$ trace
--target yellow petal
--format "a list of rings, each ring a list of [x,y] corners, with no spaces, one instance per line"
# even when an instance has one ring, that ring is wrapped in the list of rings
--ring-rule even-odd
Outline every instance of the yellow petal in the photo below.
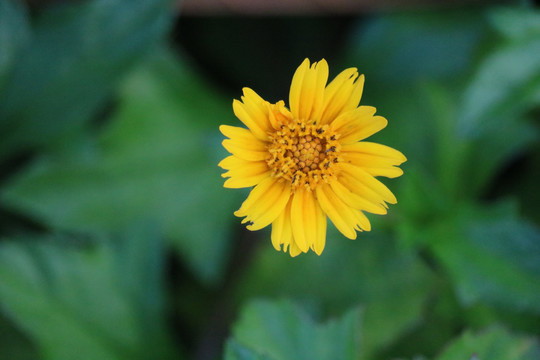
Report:
[[[221,160],[218,164],[218,166],[224,169],[228,170],[236,167],[240,167],[244,165],[247,161],[244,160],[239,158],[232,155],[231,155]]]
[[[245,139],[242,139],[237,138],[233,139],[226,139],[222,142],[225,147],[230,145],[231,146],[235,148],[243,149],[253,151],[263,152],[267,152],[267,145],[257,140],[253,141],[245,141]]]
[[[307,57],[297,69],[294,74],[291,84],[289,96],[289,104],[291,111],[292,115],[297,119],[300,112],[300,102],[302,90],[304,79],[306,73],[310,67],[310,63]]]
[[[265,145],[261,146],[262,143],[260,142],[255,143],[248,146],[241,142],[235,141],[230,139],[226,139],[221,144],[232,154],[242,159],[249,161],[260,161],[268,159],[270,157],[270,153],[267,150]]]
[[[244,96],[242,96],[242,102],[237,100],[233,100],[233,109],[235,114],[238,118],[241,121],[248,127],[255,137],[262,141],[268,141],[268,135],[267,133],[270,129],[270,124],[267,111],[267,102],[265,101],[252,90],[248,88],[243,88]]]
[[[273,105],[269,103],[267,103],[267,105],[268,119],[273,129],[277,130],[280,126],[281,125],[277,115],[278,115],[276,111],[274,111],[274,107],[277,105]]]
[[[304,121],[315,121],[319,119],[324,103],[324,91],[328,77],[328,63],[323,59],[318,62],[313,63],[310,68],[309,59],[305,59],[295,73],[292,80],[289,99],[292,114],[294,118]]]
[[[368,173],[373,176],[383,176],[391,178],[397,177],[403,174],[403,172],[400,168],[396,167],[407,160],[401,152],[387,146],[379,144],[367,142],[359,142],[356,143],[345,145],[341,148],[342,155],[345,161],[362,168]]]
[[[371,225],[369,221],[362,211],[357,209],[352,208],[340,199],[330,186],[325,184],[319,188],[322,195],[319,199],[324,201],[328,200],[329,204],[324,205],[324,207],[322,202],[321,205],[326,212],[325,206],[330,208],[330,212],[327,212],[327,214],[341,232],[350,239],[356,239],[356,230],[361,231],[367,231],[371,230]],[[319,197],[319,192],[317,194]]]
[[[327,124],[331,122],[335,119],[342,113],[352,110],[358,107],[362,93],[364,82],[364,75],[358,76],[357,68],[350,68],[341,72],[325,89],[323,111],[321,117],[321,124]]]
[[[358,77],[357,81],[353,84],[353,89],[341,112],[346,112],[354,109],[357,108],[360,102],[363,92],[365,78],[363,74]]]
[[[403,170],[397,167],[378,168],[372,167],[370,168],[365,168],[366,172],[375,177],[381,176],[389,178],[395,178],[400,176],[403,175]]]
[[[324,249],[326,236],[326,216],[315,197],[314,193],[306,189],[301,187],[294,194],[291,206],[291,220],[293,236],[293,242],[301,252],[307,252],[309,248],[313,249],[316,253],[320,255]]]
[[[268,166],[266,162],[260,161],[257,162],[245,161],[244,166],[236,167],[228,171],[221,176],[224,177],[248,177],[263,174],[269,172]]]
[[[268,117],[268,111],[267,106],[268,102],[261,98],[256,92],[249,88],[245,87],[243,91],[244,96],[241,97],[242,101],[243,102],[248,113],[251,115],[252,119],[256,120],[258,125],[266,132],[270,129],[270,123]]]
[[[383,129],[387,124],[387,120],[380,116],[374,116],[376,109],[370,106],[361,106],[356,109],[350,111],[344,112],[335,119],[331,124],[332,129],[338,134],[340,134],[340,141],[343,145],[360,141]]]
[[[361,210],[356,209],[352,209],[352,211],[355,217],[357,222],[357,226],[356,229],[362,231],[370,231],[371,229],[371,225],[368,219],[363,213]]]
[[[293,241],[290,246],[289,251],[290,251],[290,255],[291,257],[295,257],[301,253],[302,253],[302,251],[297,245],[294,241]]]
[[[261,229],[269,225],[282,213],[290,198],[290,185],[284,182],[276,182],[275,186],[262,196],[259,203],[256,204],[252,209],[250,215],[246,218],[253,223],[247,226],[247,229],[253,231]]]
[[[343,136],[347,135],[354,131],[358,126],[367,125],[372,121],[371,117],[372,118],[376,112],[376,108],[371,106],[361,106],[356,109],[341,113],[338,117],[334,119],[331,124],[332,129]]]
[[[292,233],[290,212],[291,204],[291,200],[290,198],[285,208],[272,224],[271,239],[273,245],[276,250],[280,251],[282,243],[284,246],[283,251],[286,251],[288,246],[292,243]]]
[[[231,177],[224,182],[224,187],[229,188],[241,188],[254,186],[270,175],[270,171],[266,162],[262,161],[253,162],[244,160],[233,155],[226,158],[219,163],[221,167],[230,170],[223,174],[222,177]]]
[[[345,162],[352,163],[363,168],[372,167],[380,167],[382,168],[400,165],[402,162],[394,159],[382,157],[377,155],[361,153],[357,152],[351,152],[341,151],[341,155],[344,157]]]
[[[256,175],[249,177],[231,177],[225,181],[223,186],[226,188],[244,188],[251,187],[256,185],[266,178],[270,176],[269,173],[264,174]]]
[[[292,119],[292,115],[289,110],[285,107],[285,103],[281,100],[274,104],[267,103],[268,118],[271,125],[274,130],[280,130],[282,125],[288,125]]]
[[[290,196],[290,185],[284,182],[279,182],[272,178],[268,177],[262,181],[253,189],[248,197],[244,202],[239,210],[235,212],[235,215],[241,217],[246,216],[241,223],[252,222],[247,228],[252,231],[261,229],[274,221],[283,210]]]
[[[351,164],[343,163],[339,163],[339,166],[343,173],[351,176],[356,181],[362,184],[369,189],[378,195],[380,199],[392,204],[394,204],[398,202],[393,194],[386,186],[369,174],[366,171],[359,167]]]
[[[326,215],[322,209],[317,200],[316,205],[316,235],[315,240],[313,245],[313,249],[319,256],[324,249],[325,245],[326,238],[327,224],[327,219]]]
[[[395,165],[399,165],[407,160],[405,156],[399,151],[388,146],[376,143],[368,142],[359,142],[354,144],[342,145],[342,151],[345,152],[359,153],[373,155],[377,156],[382,158],[395,160]]]
[[[222,133],[229,138],[228,142],[233,143],[239,147],[259,151],[263,151],[267,148],[266,142],[261,141],[254,136],[249,130],[244,128],[225,125],[221,125],[219,128]]]
[[[359,181],[352,175],[342,171],[338,177],[340,183],[344,185],[350,192],[357,195],[376,206],[381,206],[385,208],[385,209],[389,207],[387,205],[384,201],[376,192],[369,188]],[[377,213],[376,211],[372,213]]]
[[[362,168],[369,174],[374,177],[378,177],[380,176],[390,178],[395,178],[403,175],[403,170],[398,167],[393,166],[381,167],[375,167],[371,166],[371,167],[366,166],[364,161],[349,160],[351,164],[358,166]]]
[[[339,231],[345,236],[350,239],[355,239],[357,235],[354,228],[357,222],[355,217],[351,210],[351,208],[341,201],[337,195],[332,191],[329,185],[325,184],[317,187],[316,190],[317,199],[322,209],[334,224]]]
[[[355,126],[353,130],[345,136],[341,136],[340,142],[343,144],[354,143],[365,139],[378,132],[386,127],[388,122],[384,117],[379,116],[375,116],[367,119],[365,118],[357,119],[354,124]]]
[[[240,209],[235,212],[235,216],[242,217],[249,215],[249,210],[259,201],[263,195],[267,192],[276,184],[276,180],[270,177],[260,182],[260,183],[252,189],[246,200],[241,205]]]
[[[324,98],[324,108],[322,116],[321,124],[325,124],[336,118],[339,114],[344,106],[349,94],[352,92],[354,82],[358,76],[357,68],[349,68],[344,70],[330,82],[325,89]]]
[[[230,155],[218,163],[218,166],[226,170],[230,170],[235,169],[242,168],[246,166],[250,166],[252,164],[266,164],[266,162],[262,161],[254,162],[245,160],[237,157],[233,155]]]
[[[311,114],[314,101],[316,94],[316,86],[317,74],[313,70],[316,63],[314,63],[305,73],[303,82],[301,88],[300,100],[299,105],[299,111],[296,117],[297,119],[306,120],[310,120],[310,116]]]
[[[323,110],[324,104],[324,93],[326,85],[328,80],[329,70],[326,60],[323,59],[317,63],[315,67],[316,76],[314,93],[313,96],[313,101],[310,114],[306,119],[319,122]]]
[[[359,195],[352,192],[344,185],[343,185],[339,179],[330,182],[330,186],[331,186],[335,193],[344,203],[353,208],[362,210],[367,211],[371,213],[378,214],[386,214],[387,212],[386,208],[377,202],[373,202],[366,199]]]
[[[308,212],[307,216],[311,216],[309,205],[310,204],[306,204],[306,198],[305,194],[307,190],[303,188],[298,188],[294,194],[292,199],[291,210],[291,223],[293,235],[294,242],[301,250],[305,252],[309,249],[309,243],[306,235],[306,230],[305,216],[304,212]]]
[[[309,191],[304,188],[300,188],[303,193],[303,209],[302,213],[304,234],[307,245],[311,248],[313,248],[317,235],[317,207],[318,205],[315,199],[313,192]]]

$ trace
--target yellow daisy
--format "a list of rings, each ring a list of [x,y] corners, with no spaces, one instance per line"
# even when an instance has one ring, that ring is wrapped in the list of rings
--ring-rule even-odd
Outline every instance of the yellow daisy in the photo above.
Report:
[[[289,98],[290,111],[282,101],[272,104],[264,100],[251,89],[244,87],[241,101],[233,100],[233,111],[246,128],[223,125],[219,129],[227,138],[222,145],[232,154],[218,164],[227,171],[222,175],[226,179],[224,186],[228,188],[254,187],[235,215],[241,217],[249,230],[258,230],[272,224],[271,241],[276,250],[289,251],[292,257],[311,249],[320,255],[324,249],[326,238],[327,216],[339,231],[349,239],[355,239],[358,231],[370,231],[371,225],[364,213],[386,214],[387,203],[394,204],[398,201],[390,190],[378,180],[377,176],[392,178],[400,176],[403,172],[398,166],[407,160],[402,153],[384,145],[362,141],[387,126],[387,119],[375,115],[376,108],[368,106],[359,106],[365,78],[354,68],[346,69],[327,85],[328,65],[324,59],[311,65],[306,58],[293,75]]]

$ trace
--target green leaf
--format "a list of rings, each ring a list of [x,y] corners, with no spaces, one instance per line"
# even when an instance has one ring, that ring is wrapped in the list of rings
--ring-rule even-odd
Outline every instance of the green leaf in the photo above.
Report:
[[[483,61],[463,95],[463,104],[461,110],[459,128],[460,132],[466,136],[475,138],[489,129],[497,129],[502,122],[521,117],[530,106],[540,100],[540,36],[519,41],[515,41],[505,44],[492,53]]]
[[[540,36],[540,12],[539,12],[533,8],[521,7],[509,7],[507,8],[498,8],[493,10],[489,13],[489,17],[493,26],[503,35],[508,38],[516,40],[532,36]]]
[[[2,89],[5,82],[8,77],[12,67],[19,52],[26,43],[30,35],[30,29],[25,10],[21,2],[13,0],[0,0],[0,89]]]
[[[364,321],[362,325],[363,341],[362,350],[363,354],[371,354],[390,344],[420,321],[422,308],[430,292],[433,281],[432,275],[415,254],[396,247],[388,237],[373,233],[361,233],[357,241],[347,241],[330,226],[326,247],[322,256],[308,254],[292,259],[287,255],[277,253],[269,244],[263,244],[267,249],[254,259],[252,267],[247,270],[245,278],[241,283],[239,296],[243,299],[251,298],[255,296],[290,297],[302,303],[318,305],[328,313],[338,313],[361,303],[364,310]]]
[[[408,88],[413,84],[421,80],[446,79],[454,80],[470,66],[477,46],[484,37],[487,27],[483,25],[484,21],[481,12],[446,11],[444,12],[431,12],[399,13],[376,17],[367,21],[360,21],[347,48],[347,65],[357,66],[361,72],[366,74],[366,83],[376,87],[378,82],[382,82],[387,89],[389,85]],[[376,83],[372,77],[376,75]]]
[[[39,358],[38,352],[35,346],[25,334],[24,334],[10,321],[1,314],[0,315],[0,350],[0,360],[34,360]]]
[[[229,102],[218,96],[193,73],[191,68],[167,52],[161,52],[155,54],[149,62],[124,81],[120,97],[120,106],[94,148],[84,145],[82,151],[79,147],[65,149],[70,156],[49,157],[39,161],[7,187],[2,199],[7,205],[20,209],[57,228],[78,231],[98,231],[120,229],[141,218],[152,218],[160,225],[166,236],[182,254],[195,273],[206,282],[218,281],[227,253],[229,237],[227,229],[232,218],[234,193],[223,189],[223,183],[217,163],[225,154],[220,145],[221,138],[216,123],[233,117]]]
[[[496,127],[489,125],[483,128],[477,136],[471,139],[458,131],[459,119],[455,111],[460,107],[456,98],[448,89],[436,84],[424,84],[421,89],[425,99],[431,110],[431,117],[435,125],[434,134],[434,164],[437,180],[448,199],[454,201],[463,198],[475,198],[483,193],[490,182],[506,164],[532,146],[538,138],[538,130],[530,123],[525,121],[521,118],[512,117],[499,121]]]
[[[512,334],[501,328],[497,327],[474,333],[470,331],[465,332],[461,337],[450,344],[435,360],[505,360],[509,359],[516,360],[537,360],[540,356],[540,347],[537,341],[533,337],[519,336]]]
[[[225,360],[273,360],[269,356],[259,354],[248,348],[243,346],[233,339],[229,339],[226,344],[225,353],[225,357],[224,355]]]
[[[475,197],[484,195],[491,181],[509,164],[519,156],[525,153],[533,147],[537,142],[539,138],[539,131],[537,127],[530,122],[522,121],[518,118],[498,123],[500,124],[495,128],[490,127],[484,130],[482,135],[471,142],[468,151],[467,161],[461,175],[464,180],[465,186],[461,188],[462,193],[468,193],[470,196]]]
[[[28,147],[48,144],[64,135],[81,127],[102,108],[119,80],[163,37],[171,22],[170,0],[94,0],[50,10],[41,17],[35,27],[33,37],[15,59],[12,73],[0,99],[0,131],[2,138],[0,145],[0,157],[5,156],[8,152]]]
[[[513,216],[513,210],[506,206],[499,206],[486,210],[470,208],[461,209],[455,219],[449,218],[441,223],[433,236],[436,240],[431,245],[436,255],[446,268],[455,285],[458,297],[463,304],[468,305],[484,303],[517,311],[528,311],[540,313],[540,236],[540,230],[528,222]]]
[[[435,83],[425,83],[421,88],[423,97],[426,101],[428,107],[431,111],[431,118],[434,124],[433,144],[434,146],[434,174],[437,178],[437,182],[449,202],[454,201],[462,195],[464,186],[467,186],[468,176],[464,176],[464,166],[468,161],[469,150],[470,144],[468,140],[458,134],[456,116],[456,98],[448,88]]]
[[[66,242],[59,239],[17,239],[3,242],[0,246],[0,303],[3,309],[40,347],[46,359],[129,359],[168,358],[171,354],[164,327],[163,304],[161,280],[162,245],[151,228],[138,225],[122,236],[116,238],[114,243],[103,241],[93,244]]]
[[[360,311],[356,309],[348,312],[339,319],[331,320],[323,324],[317,324],[306,314],[290,303],[285,301],[270,302],[266,301],[254,301],[246,306],[242,312],[240,319],[233,329],[233,336],[236,341],[257,354],[276,360],[316,359],[357,359],[360,354]]]

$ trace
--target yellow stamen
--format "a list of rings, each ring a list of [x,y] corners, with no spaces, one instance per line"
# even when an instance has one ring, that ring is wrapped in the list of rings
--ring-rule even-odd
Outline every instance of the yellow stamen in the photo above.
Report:
[[[337,140],[337,135],[326,125],[309,125],[299,121],[291,121],[288,125],[284,125],[272,135],[269,150],[271,157],[267,162],[272,171],[272,176],[285,179],[291,182],[293,192],[301,186],[309,190],[314,190],[317,184],[322,181],[327,182],[335,177],[336,168],[332,165],[340,161],[339,154],[341,146]]]

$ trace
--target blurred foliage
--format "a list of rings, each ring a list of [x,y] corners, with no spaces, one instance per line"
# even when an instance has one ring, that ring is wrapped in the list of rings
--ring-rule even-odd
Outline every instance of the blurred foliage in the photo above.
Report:
[[[164,325],[163,281],[160,272],[163,260],[163,245],[152,226],[135,225],[114,239],[98,239],[95,244],[67,242],[60,238],[42,238],[6,240],[0,248],[0,295],[5,310],[36,342],[42,350],[45,359],[85,359],[164,358],[171,352]]]
[[[68,149],[69,156],[55,154],[39,159],[7,188],[2,199],[56,228],[71,231],[102,231],[122,228],[141,218],[151,218],[160,224],[166,236],[176,245],[203,280],[214,281],[218,278],[227,252],[228,234],[227,229],[231,214],[220,209],[232,206],[230,193],[222,194],[222,183],[217,166],[207,166],[219,160],[219,140],[213,120],[226,117],[230,108],[224,101],[198,82],[179,61],[162,51],[156,54],[128,77],[119,90],[117,109],[98,138],[85,141],[72,140]]]
[[[310,254],[294,260],[284,257],[276,259],[273,249],[266,249],[253,261],[252,270],[248,272],[238,288],[240,298],[277,296],[295,298],[301,303],[313,307],[318,305],[324,307],[319,309],[323,314],[336,314],[359,303],[363,305],[362,338],[361,352],[369,353],[390,343],[394,339],[411,328],[420,320],[422,309],[435,286],[435,278],[415,254],[411,252],[397,249],[385,235],[374,236],[362,243],[343,240],[336,230],[332,229],[328,236],[328,244],[322,257]]]
[[[0,1],[0,359],[266,359],[538,359],[540,355],[540,200],[537,185],[540,174],[539,121],[540,117],[540,11],[526,6],[469,10],[391,13],[344,19],[184,19],[174,20],[174,10],[169,0],[91,0],[33,11],[15,0]],[[252,233],[243,230],[231,212],[243,201],[241,191],[224,191],[217,163],[225,156],[217,128],[220,123],[236,124],[230,104],[245,85],[272,100],[285,99],[293,69],[305,57],[329,59],[333,74],[351,65],[367,75],[363,103],[376,106],[390,125],[374,139],[405,152],[404,177],[387,182],[400,202],[384,217],[371,216],[374,230],[348,242],[331,226],[323,255],[306,254],[294,259],[271,248],[268,230]]]
[[[228,353],[224,359],[243,359],[241,344],[254,354],[249,356],[264,356],[271,359],[282,359],[286,360],[303,359],[356,359],[360,354],[360,324],[361,318],[359,310],[352,310],[339,319],[330,321],[325,324],[316,324],[306,315],[289,303],[284,301],[267,302],[255,301],[245,307],[241,316],[233,331],[234,340],[230,340]]]
[[[521,337],[509,334],[507,331],[499,328],[493,328],[477,334],[467,332],[448,346],[441,355],[437,357],[437,360],[467,359],[514,359],[518,360],[525,359],[534,359],[540,357],[540,348],[535,340],[529,337]]]
[[[114,86],[123,74],[128,70],[164,36],[171,19],[170,12],[166,5],[170,4],[170,0],[149,1],[145,0],[131,1],[103,1],[92,1],[48,11],[41,15],[32,30],[28,40],[22,46],[20,36],[9,37],[7,49],[12,51],[12,68],[2,91],[2,106],[0,110],[2,141],[0,145],[0,157],[4,157],[11,151],[27,147],[45,145],[83,127],[107,100]],[[7,32],[25,32],[24,21],[6,22]],[[11,10],[19,17],[25,16],[17,11],[14,4]],[[6,9],[11,2],[4,1]],[[18,44],[9,46],[10,40]]]

